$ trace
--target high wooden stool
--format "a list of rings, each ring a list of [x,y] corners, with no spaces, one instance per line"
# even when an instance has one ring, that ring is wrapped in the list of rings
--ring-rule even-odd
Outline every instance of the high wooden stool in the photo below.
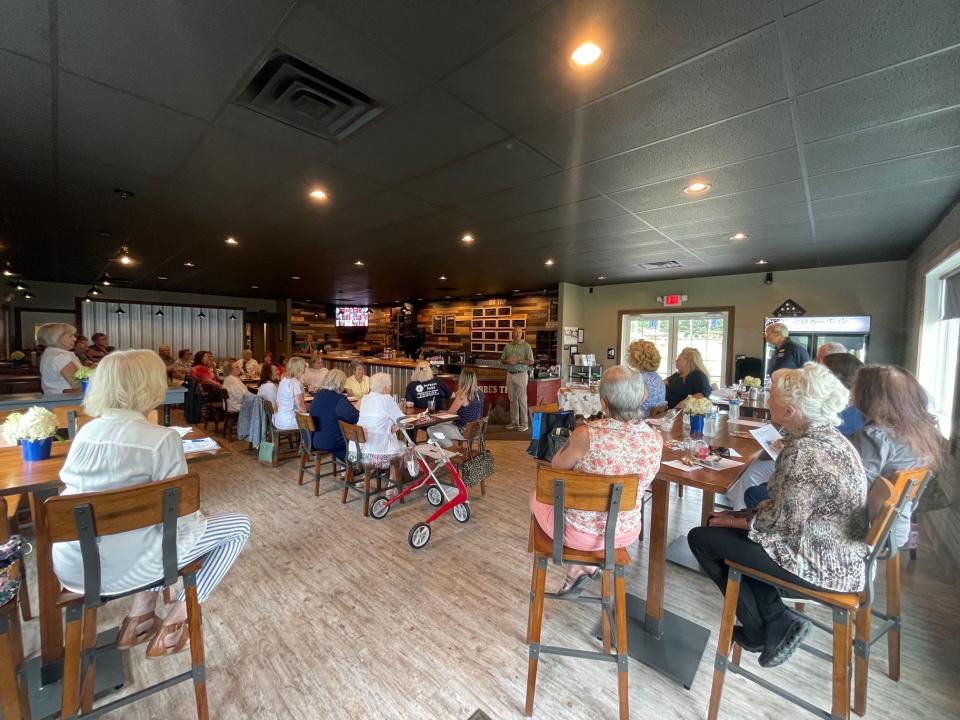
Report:
[[[320,496],[320,480],[324,477],[339,478],[339,469],[344,465],[336,459],[332,453],[326,451],[312,449],[312,435],[316,428],[312,417],[308,414],[296,413],[300,436],[300,461],[298,485],[303,485],[306,464],[312,458],[314,462],[315,496]],[[330,470],[321,474],[321,469],[325,464],[330,466]]]
[[[865,695],[871,607],[873,595],[873,572],[876,561],[883,551],[892,528],[894,516],[904,507],[917,480],[912,475],[900,473],[893,484],[879,477],[871,487],[868,499],[871,523],[866,539],[871,550],[865,561],[866,585],[864,591],[844,593],[805,588],[727,560],[729,571],[715,663],[713,682],[707,720],[717,720],[726,670],[734,672],[787,700],[822,717],[847,720],[850,714],[850,674],[851,654],[855,655],[857,683]],[[814,622],[820,627],[833,633],[832,704],[829,712],[740,666],[741,653],[739,646],[729,660],[741,581],[743,575],[776,587],[787,598],[816,602],[831,608],[833,616],[832,627]],[[851,631],[851,622],[855,618],[856,640]]]
[[[393,484],[388,477],[387,488],[383,486],[383,469],[375,468],[364,462],[361,447],[367,440],[362,426],[348,423],[341,420],[339,424],[346,446],[346,465],[341,502],[346,504],[349,491],[359,492],[363,498],[362,511],[364,517],[369,517],[370,498],[390,488],[395,488],[399,492],[403,487],[401,463],[402,458],[398,457],[391,463],[390,472],[395,474]],[[354,479],[362,474],[363,488],[354,487]],[[372,487],[372,480],[376,480],[376,489]],[[404,503],[404,497],[399,502]],[[351,448],[355,449],[351,455]]]
[[[627,613],[624,573],[630,561],[626,548],[614,548],[618,512],[633,510],[637,504],[638,479],[636,474],[620,476],[606,476],[553,469],[544,465],[538,465],[536,496],[540,502],[552,504],[554,509],[553,540],[541,529],[535,518],[531,517],[529,549],[534,555],[527,634],[529,653],[525,716],[532,716],[539,658],[541,654],[555,654],[616,663],[618,672],[619,717],[624,720],[629,717],[628,694]],[[544,599],[570,600],[600,604],[603,652],[549,646],[540,644]],[[603,568],[601,597],[565,597],[545,592],[547,561],[551,558],[556,565],[577,564]],[[581,551],[564,546],[565,510],[581,510],[607,513],[607,520],[603,551]]]
[[[299,455],[299,449],[300,433],[299,429],[295,430],[282,430],[277,428],[272,420],[275,413],[275,407],[273,403],[266,399],[261,398],[266,416],[273,448],[271,463],[273,467],[277,467],[281,459],[288,459],[293,456],[294,449]],[[287,440],[288,446],[287,454],[282,458],[281,457],[282,446],[283,440]]]
[[[148,589],[171,586],[182,576],[186,595],[191,669],[138,691],[137,699],[153,694],[180,682],[193,679],[198,720],[208,719],[201,611],[197,596],[196,574],[203,564],[202,558],[178,569],[176,541],[177,519],[199,510],[199,475],[189,474],[181,477],[134,486],[120,490],[49,497],[44,504],[47,516],[47,543],[79,541],[85,581],[84,593],[62,591],[57,604],[66,610],[66,618],[61,717],[66,718],[92,710],[97,655],[106,648],[96,646],[98,609],[107,603]],[[162,553],[164,577],[160,581],[117,595],[102,596],[100,582],[101,561],[97,539],[102,536],[154,526],[163,525]],[[130,697],[117,700],[96,709],[101,714],[130,703]]]

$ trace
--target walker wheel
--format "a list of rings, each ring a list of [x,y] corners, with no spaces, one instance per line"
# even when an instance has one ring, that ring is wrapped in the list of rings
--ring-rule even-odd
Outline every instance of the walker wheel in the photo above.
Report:
[[[437,485],[432,485],[427,489],[426,497],[429,504],[435,507],[438,507],[443,504],[445,497],[441,489]]]
[[[430,526],[426,523],[421,522],[412,527],[408,536],[408,542],[412,548],[419,549],[425,546],[430,539],[431,531]]]
[[[452,508],[453,517],[460,523],[465,523],[469,520],[470,514],[469,505],[466,503],[460,503]]]
[[[390,506],[385,498],[379,497],[370,507],[370,514],[376,519],[381,519],[387,515],[390,509]]]

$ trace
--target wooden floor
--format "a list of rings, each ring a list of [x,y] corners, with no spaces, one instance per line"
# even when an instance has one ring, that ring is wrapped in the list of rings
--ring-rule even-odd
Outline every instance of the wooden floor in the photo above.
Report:
[[[405,542],[411,525],[427,517],[430,508],[422,498],[397,507],[383,520],[363,519],[356,499],[343,506],[332,485],[317,499],[310,485],[297,486],[294,460],[274,469],[260,465],[244,443],[232,443],[233,454],[194,466],[202,478],[204,512],[237,511],[250,515],[254,534],[242,557],[204,607],[211,717],[218,718],[386,719],[399,718],[466,720],[479,709],[493,719],[522,717],[527,659],[524,639],[531,562],[526,550],[532,470],[523,442],[491,442],[498,466],[485,498],[473,498],[470,522],[461,526],[448,515],[436,522],[430,544],[416,552]],[[869,718],[954,718],[960,716],[960,603],[956,584],[945,584],[922,549],[918,566],[905,572],[903,680],[898,684],[887,679],[884,646],[872,658]],[[703,576],[668,565],[666,607],[712,629],[711,639],[690,692],[641,664],[630,660],[630,701],[633,718],[705,718],[721,604],[721,594]],[[550,655],[541,661],[535,717],[552,720],[617,717],[615,668],[611,665]],[[753,720],[813,717],[737,677],[728,678],[720,716]],[[546,606],[543,643],[590,648],[594,610],[570,602]],[[829,702],[829,666],[800,652],[788,664],[766,675],[822,705]],[[117,712],[112,718],[188,718],[194,715],[192,686],[184,684]],[[189,655],[147,661],[139,647],[129,655],[130,691],[188,665]],[[699,494],[689,490],[683,499],[671,498],[670,537],[686,532],[699,516]],[[635,561],[628,574],[628,589],[641,594],[645,590],[646,545],[630,548]],[[121,601],[103,611],[101,628],[118,623],[125,608]],[[25,641],[29,655],[38,652],[37,622],[26,623]],[[547,588],[559,585],[560,571],[552,568]]]

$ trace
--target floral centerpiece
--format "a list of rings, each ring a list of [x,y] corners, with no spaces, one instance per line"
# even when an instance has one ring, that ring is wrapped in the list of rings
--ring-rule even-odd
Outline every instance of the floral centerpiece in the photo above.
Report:
[[[91,379],[94,373],[93,369],[88,367],[82,366],[74,374],[75,379],[80,382],[82,390],[85,393],[88,387],[90,379]]]
[[[756,377],[751,376],[747,375],[749,376],[745,376],[742,382],[745,387],[753,389],[757,389],[761,387],[762,383],[761,379]]]
[[[57,435],[57,419],[55,414],[44,408],[35,405],[24,413],[11,413],[4,422],[3,431],[6,438],[9,442],[18,442],[21,446],[24,460],[29,461],[46,459],[50,457],[52,442]]]
[[[12,362],[18,364],[24,362],[26,359],[26,355],[21,351],[13,351],[9,357]]]
[[[684,409],[690,416],[690,431],[692,437],[702,437],[704,426],[704,416],[714,411],[714,405],[707,397],[689,397],[685,402]]]

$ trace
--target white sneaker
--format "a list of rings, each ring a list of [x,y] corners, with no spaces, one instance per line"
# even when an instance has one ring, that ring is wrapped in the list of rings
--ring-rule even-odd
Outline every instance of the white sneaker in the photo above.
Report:
[[[507,430],[517,430],[518,426],[513,424],[509,424],[505,426],[506,431]]]
[[[519,433],[520,432],[525,432],[529,431],[529,427],[527,426],[522,426],[518,428]]]

